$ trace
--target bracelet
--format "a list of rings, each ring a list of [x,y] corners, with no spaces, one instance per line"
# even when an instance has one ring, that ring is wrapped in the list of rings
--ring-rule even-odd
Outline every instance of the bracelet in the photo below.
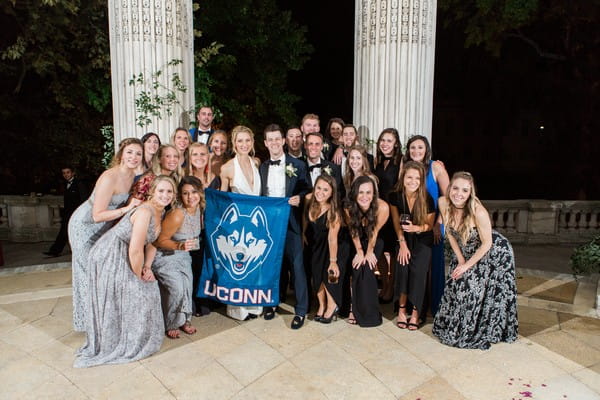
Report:
[[[401,243],[401,242],[405,242],[405,239],[404,238],[396,240]]]
[[[337,262],[337,258],[330,258],[330,260],[328,261],[333,262]]]

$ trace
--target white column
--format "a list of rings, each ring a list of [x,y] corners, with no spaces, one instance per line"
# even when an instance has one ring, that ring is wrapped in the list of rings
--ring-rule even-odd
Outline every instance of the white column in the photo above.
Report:
[[[375,141],[383,129],[391,127],[398,129],[403,146],[408,137],[415,134],[421,134],[431,139],[435,43],[436,0],[355,0],[355,54],[353,119],[363,139],[368,138]]]
[[[141,137],[145,132],[152,131],[158,133],[162,142],[168,142],[171,132],[178,126],[188,127],[190,116],[186,113],[194,107],[193,17],[192,10],[192,2],[188,0],[109,0],[110,50],[114,132],[115,146],[125,137]],[[171,78],[173,73],[178,73],[187,90],[184,95],[176,91],[181,106],[174,106],[172,117],[162,112],[162,119],[153,116],[150,125],[141,127],[136,124],[135,100],[143,90],[151,90],[149,84],[152,80],[151,76],[161,69],[163,73],[157,80],[164,87],[173,89]],[[148,83],[146,87],[129,85],[130,80],[142,72]],[[176,59],[184,62],[176,66],[166,66],[169,62]],[[159,95],[165,94],[164,89],[159,89]]]

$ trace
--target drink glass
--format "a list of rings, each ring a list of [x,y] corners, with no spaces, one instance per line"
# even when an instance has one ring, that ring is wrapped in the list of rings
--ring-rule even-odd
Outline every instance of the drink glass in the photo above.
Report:
[[[410,220],[410,214],[401,214],[400,219],[402,225],[408,225]]]
[[[335,274],[333,270],[328,270],[328,283],[333,284],[337,284],[338,282],[338,278]]]

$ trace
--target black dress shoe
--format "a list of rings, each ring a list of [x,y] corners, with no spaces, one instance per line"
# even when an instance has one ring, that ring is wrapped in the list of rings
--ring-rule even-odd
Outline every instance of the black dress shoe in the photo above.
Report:
[[[266,320],[271,320],[275,318],[275,308],[271,307],[265,307],[264,310],[263,318]]]
[[[291,325],[291,329],[292,329],[296,330],[301,328],[303,325],[305,320],[305,316],[301,316],[295,315],[292,321]]]

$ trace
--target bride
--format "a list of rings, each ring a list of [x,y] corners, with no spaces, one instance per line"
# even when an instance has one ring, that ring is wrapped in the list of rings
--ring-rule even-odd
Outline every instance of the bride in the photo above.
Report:
[[[221,169],[221,191],[229,191],[240,194],[260,196],[261,183],[258,167],[260,162],[258,158],[254,157],[254,133],[247,127],[239,125],[232,130],[232,138],[234,157],[223,165]],[[254,306],[235,306],[227,305],[227,313],[230,317],[241,320],[249,318],[254,318],[262,313],[262,307]]]

